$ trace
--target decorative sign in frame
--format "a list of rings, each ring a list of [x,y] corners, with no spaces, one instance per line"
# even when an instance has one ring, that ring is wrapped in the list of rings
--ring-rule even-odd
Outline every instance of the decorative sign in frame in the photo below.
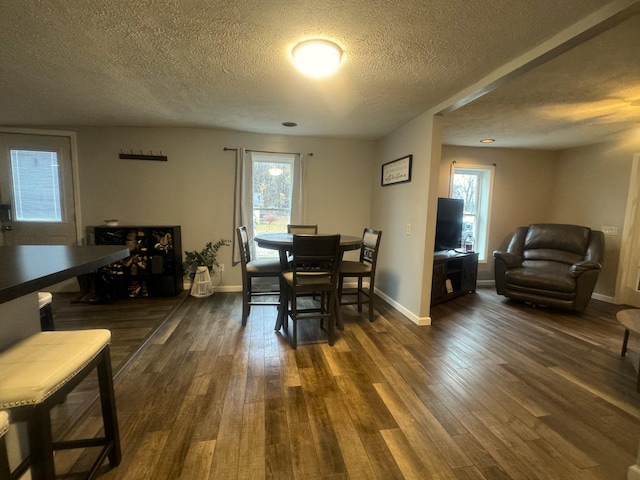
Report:
[[[408,155],[382,165],[381,178],[381,186],[387,186],[400,183],[411,182],[412,155]]]

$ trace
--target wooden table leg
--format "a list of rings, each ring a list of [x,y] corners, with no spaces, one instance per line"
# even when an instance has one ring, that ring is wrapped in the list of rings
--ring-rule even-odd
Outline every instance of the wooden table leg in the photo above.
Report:
[[[274,330],[278,331],[285,325],[288,305],[284,304],[287,303],[285,293],[287,286],[282,275],[280,275],[279,278],[280,291],[279,298],[278,315]],[[288,269],[288,258],[286,249],[279,249],[279,253],[281,272],[283,272]]]

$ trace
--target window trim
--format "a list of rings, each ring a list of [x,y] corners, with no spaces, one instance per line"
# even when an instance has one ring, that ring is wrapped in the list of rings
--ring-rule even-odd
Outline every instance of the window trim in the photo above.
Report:
[[[452,198],[454,177],[457,170],[461,170],[460,175],[466,171],[479,176],[479,180],[480,194],[478,194],[480,207],[476,217],[479,219],[476,235],[476,250],[479,255],[478,263],[487,263],[489,260],[488,254],[490,222],[493,194],[493,184],[495,169],[495,165],[483,165],[463,164],[453,163],[449,183],[449,189],[450,195]],[[482,215],[483,210],[487,213]]]
[[[264,152],[251,152],[250,160],[251,162],[251,195],[253,200],[255,195],[254,184],[255,177],[254,174],[256,163],[288,164],[291,167],[292,177],[291,189],[289,193],[289,205],[288,207],[290,223],[293,215],[294,205],[294,183],[296,175],[296,154],[290,153]],[[255,259],[268,259],[273,258],[273,250],[266,255],[255,247],[254,253]],[[255,216],[252,214],[252,220],[253,222],[252,229],[254,236],[256,233]],[[252,201],[252,213],[255,211],[255,206]]]

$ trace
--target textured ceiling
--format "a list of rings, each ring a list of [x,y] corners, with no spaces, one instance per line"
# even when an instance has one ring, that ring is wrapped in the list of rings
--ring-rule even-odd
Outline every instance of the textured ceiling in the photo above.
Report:
[[[0,126],[189,126],[226,128],[254,132],[373,139],[380,137],[588,15],[609,3],[603,0],[401,0],[323,0],[288,2],[277,0],[157,0],[59,1],[1,0],[0,11]],[[288,61],[295,42],[319,36],[335,41],[344,48],[344,62],[338,73],[329,79],[311,80],[300,75]],[[470,105],[446,117],[448,138],[462,143],[462,128],[482,133],[464,112],[472,112]],[[512,92],[501,98],[500,112],[506,115],[518,95]],[[280,126],[283,121],[295,121],[300,125],[293,129]],[[526,105],[545,103],[532,98]],[[473,115],[487,115],[480,107]],[[550,93],[546,103],[557,101]]]
[[[640,125],[640,16],[635,16],[590,40],[518,77],[444,118],[444,143],[454,145],[479,146],[479,140],[485,138],[497,139],[492,146],[558,149],[603,142]]]

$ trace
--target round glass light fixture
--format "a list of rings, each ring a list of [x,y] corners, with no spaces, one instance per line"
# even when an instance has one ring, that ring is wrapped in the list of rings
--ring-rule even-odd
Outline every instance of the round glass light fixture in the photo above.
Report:
[[[295,46],[292,52],[294,64],[299,71],[306,75],[316,78],[325,77],[335,72],[338,68],[341,61],[342,51],[340,47],[334,43],[326,40],[308,40],[300,43]]]

